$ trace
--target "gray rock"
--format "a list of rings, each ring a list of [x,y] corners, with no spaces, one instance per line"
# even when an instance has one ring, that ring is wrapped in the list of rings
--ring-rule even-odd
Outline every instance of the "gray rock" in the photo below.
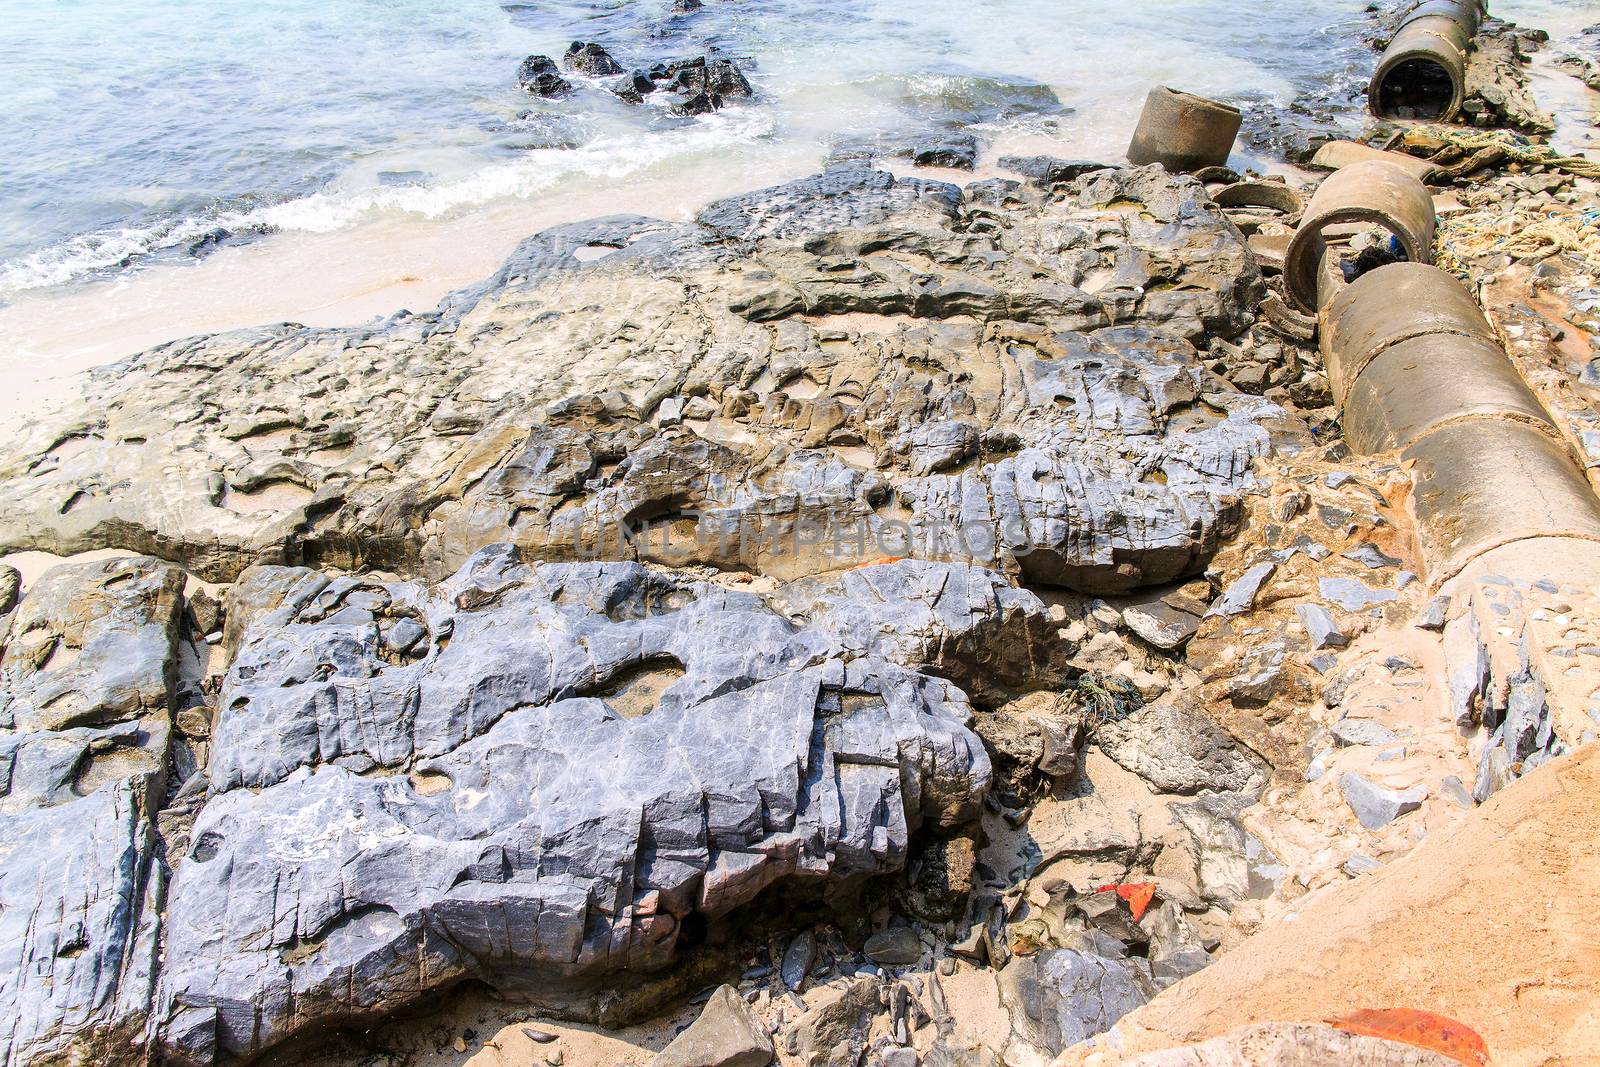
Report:
[[[945,420],[918,427],[912,430],[906,443],[910,456],[910,467],[913,474],[926,475],[949,469],[976,455],[979,437],[973,426],[965,422]]]
[[[1428,787],[1419,784],[1403,791],[1394,790],[1379,786],[1354,772],[1346,772],[1340,776],[1339,785],[1344,798],[1364,827],[1370,830],[1380,829],[1402,815],[1418,809],[1429,795]]]
[[[1290,682],[1286,666],[1288,649],[1286,643],[1280,640],[1265,643],[1249,649],[1239,663],[1240,673],[1228,681],[1228,695],[1234,704],[1241,707],[1259,707],[1264,706],[1283,693]]]
[[[901,868],[917,826],[952,828],[973,818],[990,773],[982,745],[963,725],[971,710],[954,686],[869,656],[849,659],[819,631],[796,629],[753,596],[673,579],[634,564],[520,564],[509,546],[491,546],[438,588],[349,577],[303,585],[251,627],[224,684],[214,738],[212,796],[194,824],[191,857],[179,870],[169,903],[160,1041],[167,1054],[199,1061],[250,1055],[321,1021],[378,1017],[468,976],[554,1006],[582,1004],[612,970],[657,968],[671,959],[682,923],[693,913],[717,917],[787,878],[850,882]],[[409,656],[384,655],[381,632],[398,617],[413,619],[429,633]],[[356,753],[376,768],[362,777],[330,762]],[[292,922],[274,920],[286,895],[304,901]]]
[[[907,926],[898,926],[873,934],[867,938],[863,950],[870,959],[883,966],[906,966],[917,963],[923,953],[923,948],[915,930]]]
[[[793,938],[785,950],[780,963],[780,976],[785,988],[797,992],[804,988],[815,960],[817,945],[814,931],[808,928],[802,931]]]
[[[572,91],[572,85],[561,77],[554,61],[544,55],[531,55],[520,64],[517,74],[518,83],[524,91],[540,97],[553,98],[564,96]]]
[[[1509,755],[1503,745],[1498,743],[1498,730],[1495,741],[1480,755],[1478,771],[1472,795],[1473,800],[1479,804],[1485,803],[1490,797],[1516,778]]]
[[[1306,629],[1311,646],[1315,651],[1330,648],[1342,648],[1348,645],[1348,638],[1327,610],[1316,604],[1305,603],[1296,606],[1296,613],[1301,623]]]
[[[1378,869],[1383,866],[1381,862],[1362,852],[1358,851],[1351,854],[1342,867],[1345,874],[1353,878]]]
[[[1229,616],[1243,614],[1251,609],[1263,585],[1276,569],[1275,563],[1268,562],[1254,565],[1227,587],[1211,610],[1212,615]]]
[[[1367,719],[1344,717],[1332,728],[1331,733],[1336,743],[1341,747],[1362,746],[1378,746],[1390,744],[1397,740],[1397,735],[1387,727],[1373,720]]]
[[[1430,599],[1415,623],[1417,628],[1434,632],[1443,632],[1447,621],[1451,598],[1447,595],[1441,594]]]
[[[1173,699],[1150,704],[1122,718],[1103,723],[1095,729],[1094,741],[1108,757],[1141,777],[1161,792],[1190,795],[1203,791],[1253,793],[1265,783],[1266,772],[1192,702]]]
[[[839,999],[804,1012],[787,1033],[787,1050],[806,1067],[856,1067],[864,1050],[873,1019],[884,1007],[885,982],[881,977],[869,977],[853,980]]]
[[[1182,647],[1194,636],[1206,611],[1205,606],[1179,593],[1170,593],[1157,597],[1144,597],[1120,604],[1123,624],[1140,639],[1163,651],[1174,651]]]
[[[562,58],[562,64],[566,69],[593,77],[611,76],[622,73],[622,68],[599,43],[573,41]]]
[[[1250,897],[1250,872],[1248,839],[1239,821],[1239,811],[1254,802],[1250,794],[1202,796],[1193,802],[1169,803],[1168,809],[1188,836],[1187,850],[1198,877],[1197,889],[1204,900],[1229,908]]]
[[[961,189],[856,166],[714,203],[688,223],[619,216],[557,227],[526,240],[493,277],[426,312],[353,328],[274,327],[180,341],[133,358],[0,454],[0,551],[26,547],[68,553],[118,544],[156,546],[206,580],[228,581],[259,561],[313,559],[353,572],[378,559],[391,571],[440,581],[484,545],[511,541],[549,560],[597,558],[738,569],[788,580],[890,555],[953,559],[1105,594],[1194,574],[1237,526],[1254,459],[1304,433],[1269,401],[1220,390],[1199,398],[1208,378],[1193,340],[1246,329],[1263,284],[1243,241],[1195,182],[1151,168],[1090,173],[1051,197],[1026,188],[991,210],[1007,223],[984,233],[969,228]],[[894,444],[934,424],[965,424],[983,441],[1013,443],[957,468],[934,470],[968,447],[915,450],[928,473],[916,474]],[[685,424],[658,427],[650,415],[668,397],[685,399]],[[878,253],[884,240],[926,265],[913,271]],[[823,327],[808,316],[857,316],[861,326]],[[1142,203],[1107,227],[1106,204]],[[1101,269],[1113,276],[1092,294],[1079,284]],[[714,417],[689,419],[688,410],[715,397]]]
[[[1320,578],[1319,583],[1320,598],[1350,612],[1358,612],[1374,605],[1391,602],[1397,599],[1398,594],[1392,590],[1374,589],[1355,579],[1343,578]]]
[[[1345,558],[1360,563],[1370,569],[1379,569],[1397,567],[1402,561],[1398,558],[1389,556],[1371,542],[1364,542],[1354,548],[1340,553]]]
[[[0,563],[0,617],[11,611],[16,604],[21,590],[21,574],[16,568]]]
[[[1066,160],[1045,156],[1001,156],[997,162],[998,167],[1024,176],[1045,185],[1050,185],[1073,180],[1098,171],[1111,169],[1110,165],[1100,162],[1084,160]]]
[[[766,1029],[733,987],[723,985],[713,993],[698,1019],[676,1037],[652,1062],[652,1067],[763,1067],[772,1061],[776,1050]]]
[[[1475,805],[1472,797],[1459,777],[1455,775],[1449,775],[1444,778],[1441,784],[1441,795],[1463,809],[1471,810]]]
[[[1072,949],[1052,949],[1027,957],[1017,957],[1000,974],[1001,997],[1011,1017],[1013,1039],[1049,1060],[1071,1046],[1106,1031],[1124,1015],[1147,1002],[1157,989],[1146,960],[1139,958],[1114,958]]]
[[[7,1063],[134,1062],[142,1059],[140,1048],[155,982],[156,942],[165,885],[153,819],[166,791],[172,729],[172,700],[184,577],[177,569],[146,557],[56,566],[39,578],[11,616],[0,649],[0,971],[0,1059]]]
[[[794,619],[807,619],[853,654],[873,655],[912,669],[925,669],[954,681],[975,696],[987,696],[1005,691],[1065,684],[1073,673],[1068,662],[1075,649],[1060,635],[1043,602],[1032,592],[1015,587],[997,572],[969,565],[919,560],[905,560],[789,583],[772,600]]]

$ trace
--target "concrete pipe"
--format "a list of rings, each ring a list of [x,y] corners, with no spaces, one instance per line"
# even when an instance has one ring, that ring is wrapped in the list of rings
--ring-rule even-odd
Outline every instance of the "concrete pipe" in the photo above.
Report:
[[[1241,112],[1236,108],[1160,85],[1150,92],[1128,151],[1128,160],[1138,166],[1161,162],[1171,172],[1186,172],[1226,164],[1242,122]]]
[[[1240,208],[1257,207],[1271,209],[1291,218],[1303,211],[1305,205],[1299,193],[1280,182],[1254,181],[1240,181],[1221,188],[1211,195],[1213,203],[1222,208]]]
[[[1369,272],[1341,290],[1322,312],[1321,344],[1327,376],[1337,401],[1343,406],[1351,386],[1375,358],[1393,346],[1418,337],[1443,334],[1472,338],[1498,345],[1497,336],[1472,297],[1457,279],[1441,270],[1423,263],[1394,263]]]
[[[1431,334],[1396,343],[1373,358],[1346,392],[1342,422],[1348,444],[1358,452],[1370,454],[1407,448],[1446,424],[1472,419],[1495,418],[1531,425],[1559,443],[1560,433],[1498,344],[1481,338],[1449,334]]]
[[[1459,113],[1465,94],[1465,72],[1469,46],[1481,23],[1482,7],[1479,0],[1424,0],[1405,16],[1389,47],[1383,54],[1369,86],[1369,108],[1378,118],[1450,121]]]
[[[1411,445],[1402,456],[1413,465],[1414,503],[1424,553],[1434,586],[1449,580],[1479,556],[1501,546],[1530,539],[1572,537],[1600,541],[1600,504],[1568,450],[1540,429],[1527,423],[1490,419],[1476,419],[1444,425]]]
[[[1323,183],[1308,206],[1286,256],[1285,288],[1293,306],[1313,314],[1319,309],[1318,278],[1328,246],[1325,233],[1331,226],[1358,223],[1380,226],[1397,238],[1411,264],[1431,262],[1435,215],[1431,194],[1417,178],[1386,162],[1377,160],[1353,164],[1333,173]]]

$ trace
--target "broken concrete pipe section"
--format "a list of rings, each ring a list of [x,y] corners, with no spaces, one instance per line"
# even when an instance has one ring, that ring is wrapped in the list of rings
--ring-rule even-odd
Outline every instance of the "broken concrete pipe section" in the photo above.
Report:
[[[1128,152],[1128,160],[1138,166],[1160,163],[1173,172],[1189,172],[1226,163],[1242,123],[1242,114],[1236,107],[1163,86],[1150,90]]]
[[[1450,579],[1483,553],[1512,542],[1549,536],[1600,540],[1600,506],[1556,427],[1512,366],[1474,299],[1454,277],[1425,263],[1407,262],[1378,267],[1339,289],[1322,311],[1322,349],[1330,385],[1343,410],[1349,444],[1363,453],[1399,449],[1412,472],[1423,553],[1436,586]]]
[[[1378,64],[1369,87],[1369,108],[1378,118],[1450,121],[1459,113],[1465,96],[1467,55],[1470,43],[1477,33],[1486,8],[1483,0],[1423,0],[1408,11]]]
[[[1434,205],[1428,189],[1416,177],[1382,160],[1369,160],[1347,166],[1328,177],[1312,199],[1285,255],[1285,290],[1294,308],[1315,313],[1325,302],[1321,291],[1326,284],[1340,285],[1344,280],[1342,271],[1335,277],[1328,255],[1331,239],[1348,235],[1352,227],[1378,227],[1388,232],[1399,246],[1386,255],[1402,254],[1411,263],[1425,263],[1431,260],[1435,221]]]

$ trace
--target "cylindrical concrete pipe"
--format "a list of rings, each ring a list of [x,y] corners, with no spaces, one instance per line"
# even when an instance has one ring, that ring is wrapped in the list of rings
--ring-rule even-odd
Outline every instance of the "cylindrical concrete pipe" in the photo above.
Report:
[[[1371,270],[1337,292],[1321,313],[1322,347],[1329,382],[1342,409],[1347,442],[1362,453],[1402,449],[1415,483],[1414,505],[1431,582],[1441,585],[1485,552],[1513,542],[1546,536],[1600,540],[1600,503],[1561,435],[1502,350],[1494,331],[1466,289],[1454,277],[1424,263],[1397,263]]]
[[[1493,417],[1478,417],[1444,424],[1406,449],[1401,457],[1412,464],[1415,510],[1430,581],[1437,586],[1448,580],[1485,552],[1514,542],[1553,537],[1574,537],[1600,541],[1600,503],[1566,446],[1532,425]]]
[[[1325,233],[1331,226],[1351,224],[1379,225],[1397,238],[1409,262],[1430,263],[1435,226],[1435,210],[1430,192],[1417,178],[1382,160],[1355,163],[1328,176],[1312,199],[1285,257],[1285,291],[1292,304],[1300,310],[1314,312],[1320,307],[1319,276],[1328,247]]]
[[[1185,172],[1226,163],[1242,123],[1242,115],[1238,108],[1159,85],[1149,93],[1128,151],[1128,161],[1139,166],[1160,162],[1171,172]]]
[[[1478,31],[1484,10],[1482,0],[1422,0],[1403,17],[1400,27],[1380,60],[1369,87],[1369,109],[1379,118],[1409,118],[1447,122],[1459,113],[1465,94],[1465,73],[1469,45]]]
[[[1497,335],[1472,297],[1454,277],[1426,263],[1397,263],[1368,272],[1338,292],[1326,305],[1322,314],[1321,347],[1327,375],[1337,401],[1343,405],[1350,389],[1372,360],[1388,348],[1411,339],[1429,335],[1452,335],[1480,339],[1498,346]]]

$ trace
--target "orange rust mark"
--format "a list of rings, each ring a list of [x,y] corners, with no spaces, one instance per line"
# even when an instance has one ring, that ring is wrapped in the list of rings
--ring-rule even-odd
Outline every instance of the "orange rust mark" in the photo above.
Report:
[[[869,561],[854,565],[847,569],[853,571],[881,565],[888,565],[904,561],[909,557],[901,556],[881,556]]]

